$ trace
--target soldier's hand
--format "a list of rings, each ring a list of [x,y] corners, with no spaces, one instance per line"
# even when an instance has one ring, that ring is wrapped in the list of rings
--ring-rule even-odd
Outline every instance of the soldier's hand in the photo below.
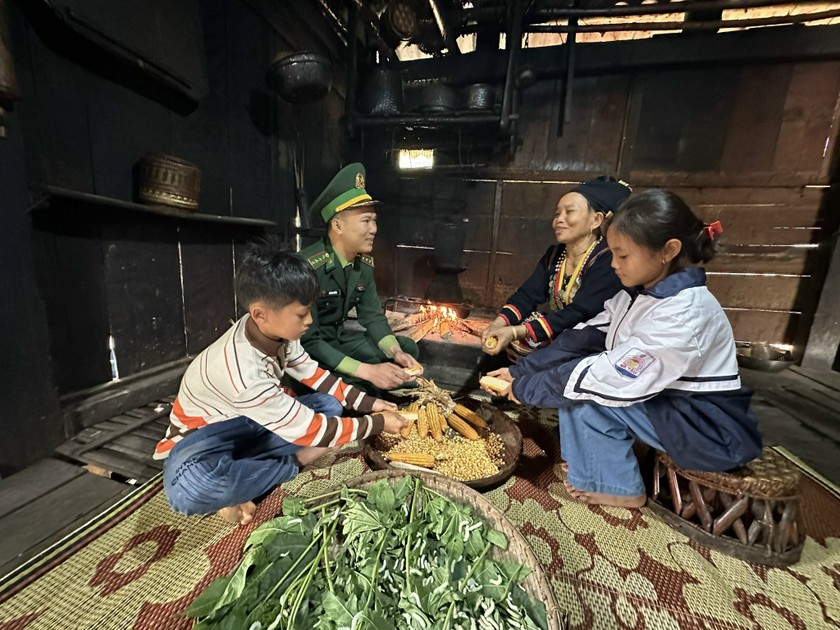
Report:
[[[361,364],[355,376],[368,381],[380,389],[393,389],[403,384],[408,378],[403,368],[391,362],[377,364]]]
[[[418,376],[422,375],[424,371],[422,366],[409,354],[399,349],[393,356],[392,359],[395,363],[405,369],[407,378],[409,380],[414,380]]]
[[[380,414],[384,417],[384,423],[383,432],[387,433],[396,434],[407,425],[407,421],[399,414],[392,412],[385,411]]]

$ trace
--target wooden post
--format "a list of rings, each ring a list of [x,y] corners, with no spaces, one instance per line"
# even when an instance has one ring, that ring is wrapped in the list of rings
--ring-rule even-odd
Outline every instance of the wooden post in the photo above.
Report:
[[[831,371],[840,343],[840,283],[837,278],[840,273],[840,245],[836,232],[832,248],[831,259],[822,290],[801,363],[802,367],[824,371]],[[840,209],[834,208],[835,213]]]

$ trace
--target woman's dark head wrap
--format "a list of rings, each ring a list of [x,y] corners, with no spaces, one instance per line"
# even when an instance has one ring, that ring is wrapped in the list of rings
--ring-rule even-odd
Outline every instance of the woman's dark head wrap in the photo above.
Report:
[[[576,192],[585,197],[592,208],[606,215],[615,211],[620,204],[629,196],[632,190],[626,183],[617,181],[613,176],[600,176],[576,187],[570,192]]]

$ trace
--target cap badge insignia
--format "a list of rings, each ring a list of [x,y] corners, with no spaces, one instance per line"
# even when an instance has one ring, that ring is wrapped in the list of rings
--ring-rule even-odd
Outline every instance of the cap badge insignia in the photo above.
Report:
[[[363,189],[365,186],[365,179],[363,174],[361,173],[357,173],[355,177],[355,187],[358,189]]]

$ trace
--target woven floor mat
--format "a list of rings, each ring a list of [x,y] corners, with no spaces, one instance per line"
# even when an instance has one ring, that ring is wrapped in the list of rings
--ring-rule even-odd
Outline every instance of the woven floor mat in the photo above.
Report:
[[[800,562],[784,570],[752,565],[697,545],[672,529],[649,511],[588,506],[573,500],[563,488],[556,427],[552,414],[525,413],[519,419],[525,438],[525,452],[516,476],[485,495],[522,531],[546,569],[571,628],[673,629],[840,628],[840,498],[808,476],[804,482],[807,541]],[[313,496],[334,484],[365,472],[366,468],[357,445],[323,459],[294,480],[277,489],[259,506],[255,523],[239,529],[214,517],[184,517],[171,512],[156,479],[34,562],[0,581],[0,630],[94,628],[155,630],[191,627],[181,612],[214,577],[228,573],[238,561],[242,544],[254,527],[277,514],[286,493]]]

